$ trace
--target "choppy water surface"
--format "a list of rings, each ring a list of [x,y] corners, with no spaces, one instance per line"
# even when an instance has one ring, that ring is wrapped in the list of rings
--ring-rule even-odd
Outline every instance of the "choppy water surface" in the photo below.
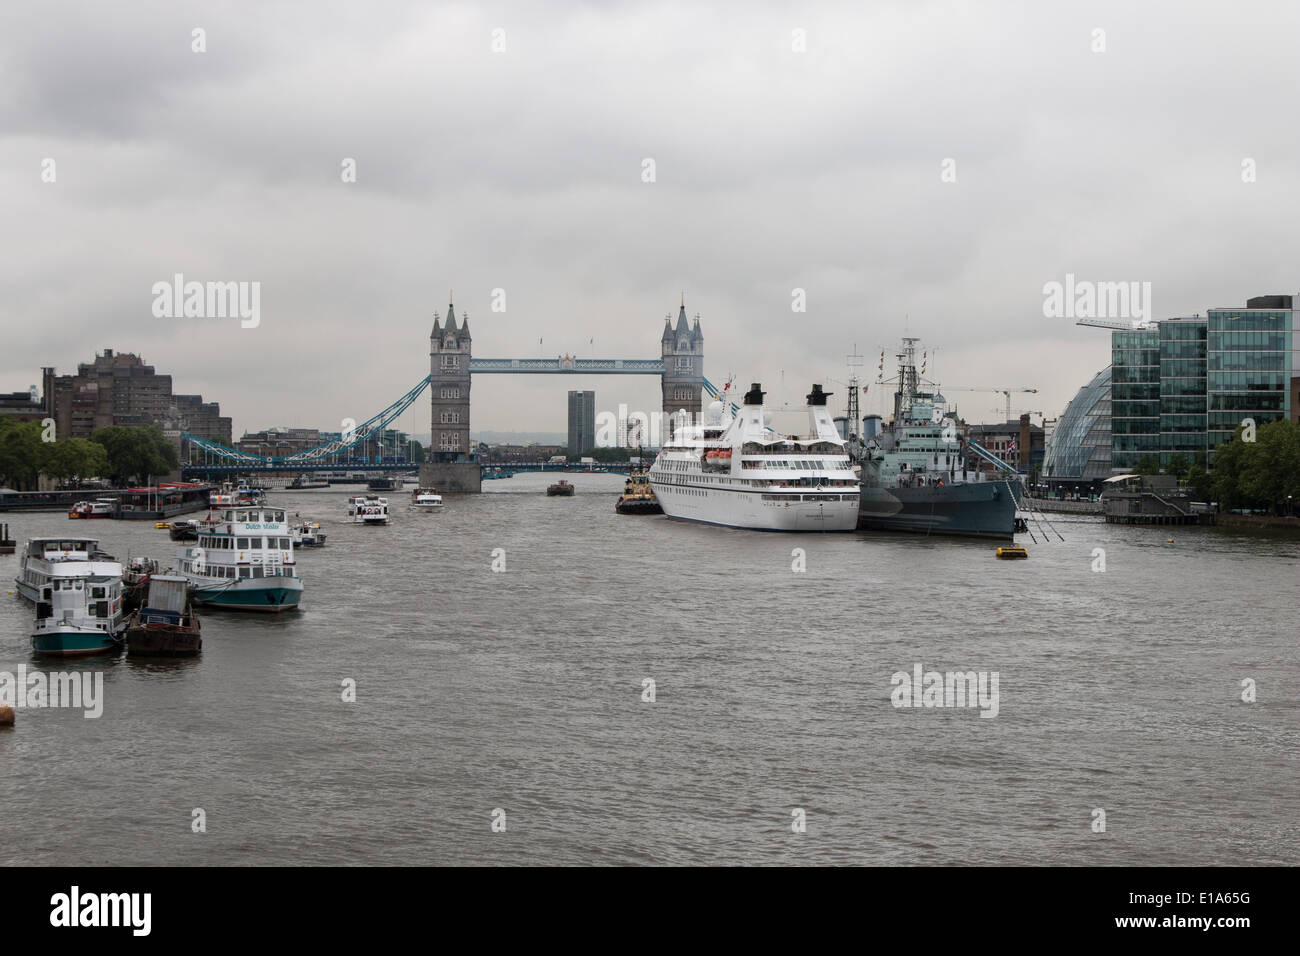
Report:
[[[996,562],[992,544],[888,535],[772,535],[613,514],[617,477],[576,475],[576,498],[547,499],[540,474],[489,482],[482,496],[449,499],[444,514],[413,514],[395,492],[392,526],[372,529],[345,523],[345,489],[273,495],[272,502],[323,522],[329,545],[298,555],[306,590],[302,611],[280,619],[211,611],[203,617],[204,654],[197,661],[145,664],[122,657],[61,665],[29,656],[31,608],[14,595],[0,594],[0,668],[102,670],[107,702],[97,721],[73,711],[20,711],[16,728],[0,731],[0,862],[53,864],[572,863],[1067,863],[1118,864],[1295,863],[1300,857],[1300,669],[1296,654],[1300,539],[1217,529],[1111,527],[1093,520],[1052,519],[1068,540],[1029,546],[1029,562]],[[890,675],[923,669],[999,672],[999,716],[987,720],[971,709],[895,709]],[[6,515],[16,536],[97,533],[108,551],[172,558],[176,545],[150,523],[76,522],[54,515]],[[1242,679],[1257,681],[1257,702],[1241,702]],[[193,809],[206,811],[207,833],[190,832]],[[1092,833],[1093,809],[1106,810],[1106,833]],[[794,808],[806,811],[806,833],[791,832]],[[8,592],[18,558],[0,557]],[[356,680],[357,702],[341,701],[344,679]],[[792,572],[793,548],[806,551],[806,572]],[[1105,549],[1106,572],[1092,572],[1094,548]],[[491,831],[495,808],[505,810],[506,832]],[[490,570],[496,548],[505,549],[505,573]],[[655,680],[655,702],[643,702],[643,678]]]

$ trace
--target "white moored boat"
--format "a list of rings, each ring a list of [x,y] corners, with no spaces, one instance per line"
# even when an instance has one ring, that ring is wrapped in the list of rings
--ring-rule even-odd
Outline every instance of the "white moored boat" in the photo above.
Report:
[[[19,573],[14,580],[20,596],[29,601],[35,602],[41,599],[42,591],[54,575],[56,570],[63,562],[88,562],[115,561],[113,557],[101,551],[97,539],[87,538],[34,538],[27,543],[20,558]]]
[[[412,492],[411,506],[417,510],[426,511],[440,511],[443,506],[443,500],[433,487],[418,487]]]
[[[193,603],[237,610],[279,612],[296,608],[301,600],[303,584],[296,571],[292,537],[283,509],[268,507],[230,508],[199,523],[197,542],[179,550],[180,571],[194,587]]]
[[[115,646],[126,624],[122,606],[122,565],[110,556],[97,550],[97,542],[90,539],[32,539],[25,550],[18,582],[20,594],[36,603],[36,620],[31,639],[33,650],[40,654],[67,656],[100,653]]]
[[[389,519],[388,502],[386,498],[374,495],[360,495],[349,498],[348,515],[353,519],[354,523],[372,525],[388,525]]]
[[[781,435],[765,422],[761,385],[754,383],[737,415],[728,421],[725,403],[713,402],[704,426],[684,426],[667,442],[649,472],[650,484],[666,515],[673,518],[739,528],[784,531],[853,531],[857,525],[859,489],[848,455],[826,407],[827,394],[816,384],[808,397],[811,438]]]

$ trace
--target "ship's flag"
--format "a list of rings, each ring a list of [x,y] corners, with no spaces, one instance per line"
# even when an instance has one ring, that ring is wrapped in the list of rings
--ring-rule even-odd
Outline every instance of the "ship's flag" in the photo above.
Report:
[[[1008,453],[1017,449],[1017,442],[1014,438],[1010,443],[1007,448]]]

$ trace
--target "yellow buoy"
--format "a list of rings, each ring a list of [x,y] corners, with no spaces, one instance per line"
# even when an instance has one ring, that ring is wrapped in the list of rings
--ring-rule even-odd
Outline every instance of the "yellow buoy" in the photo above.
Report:
[[[1029,555],[1026,549],[1021,546],[1009,546],[996,548],[996,557],[1000,559],[1027,559]]]

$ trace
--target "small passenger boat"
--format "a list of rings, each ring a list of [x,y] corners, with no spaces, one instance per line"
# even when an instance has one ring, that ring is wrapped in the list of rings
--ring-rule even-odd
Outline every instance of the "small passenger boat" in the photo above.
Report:
[[[433,487],[417,487],[412,494],[411,505],[415,509],[423,511],[440,511],[443,506],[443,500]]]
[[[574,486],[566,480],[562,479],[556,483],[550,485],[547,490],[547,496],[572,496],[576,493]]]

